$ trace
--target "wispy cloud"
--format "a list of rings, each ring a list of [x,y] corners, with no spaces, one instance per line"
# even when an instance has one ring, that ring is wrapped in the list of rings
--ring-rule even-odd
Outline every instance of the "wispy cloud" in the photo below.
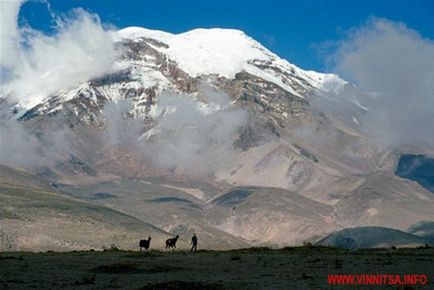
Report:
[[[357,97],[362,105],[368,108],[367,112],[359,116],[362,128],[383,143],[390,146],[415,145],[434,146],[434,42],[421,36],[417,31],[413,30],[402,23],[393,22],[386,19],[373,18],[369,20],[364,26],[353,29],[345,40],[341,42],[338,49],[333,56],[336,71],[342,76],[356,84],[358,91]]]
[[[233,142],[238,132],[247,122],[247,114],[245,110],[232,108],[228,97],[222,92],[202,86],[201,95],[207,99],[206,103],[199,102],[186,95],[165,94],[160,96],[157,106],[163,110],[162,115],[158,118],[154,128],[158,131],[158,135],[152,142],[146,145],[155,162],[164,168],[175,169],[180,172],[201,175],[212,174],[229,162],[235,153]]]
[[[247,111],[232,107],[230,100],[223,92],[215,90],[206,86],[202,86],[199,93],[201,101],[189,95],[164,92],[160,95],[152,113],[154,119],[152,129],[143,134],[145,121],[141,119],[126,118],[132,107],[127,103],[107,103],[103,111],[106,122],[104,137],[109,141],[105,143],[109,146],[118,145],[123,146],[127,145],[141,153],[156,166],[165,170],[171,170],[188,175],[203,176],[214,173],[228,163],[233,158],[235,151],[233,143],[242,127],[247,125]]]
[[[0,34],[0,58],[1,78],[2,82],[5,77],[5,70],[15,66],[18,58],[19,60],[19,52],[18,48],[20,40],[20,34],[18,26],[18,16],[20,7],[25,0],[19,0],[15,1],[13,0],[11,1],[0,1],[0,27],[1,25]]]

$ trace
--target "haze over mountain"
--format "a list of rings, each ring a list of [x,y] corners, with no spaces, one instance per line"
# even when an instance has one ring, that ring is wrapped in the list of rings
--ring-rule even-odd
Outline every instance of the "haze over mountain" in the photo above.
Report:
[[[180,34],[131,27],[116,31],[104,31],[97,19],[79,10],[77,20],[64,25],[56,37],[34,38],[30,43],[33,50],[23,51],[21,61],[8,67],[9,79],[2,83],[0,100],[2,181],[0,221],[0,249],[96,248],[114,243],[126,248],[134,248],[139,237],[155,236],[157,245],[169,233],[187,240],[194,231],[199,235],[203,248],[233,248],[251,245],[286,246],[316,240],[330,233],[347,227],[377,226],[406,230],[419,221],[434,221],[434,195],[418,184],[394,175],[397,162],[402,152],[433,153],[429,135],[410,145],[402,138],[384,143],[361,123],[373,109],[362,105],[357,97],[364,94],[355,86],[335,75],[303,70],[276,55],[241,31],[229,29],[197,29]],[[102,234],[85,237],[91,241],[72,238],[71,233],[84,225]],[[72,226],[61,230],[41,225],[43,220],[60,218]],[[20,176],[18,183],[3,180],[3,176]],[[50,215],[46,217],[40,207],[48,207]],[[42,241],[34,238],[44,228]],[[38,57],[49,51],[50,58]],[[26,230],[15,230],[17,223]]]

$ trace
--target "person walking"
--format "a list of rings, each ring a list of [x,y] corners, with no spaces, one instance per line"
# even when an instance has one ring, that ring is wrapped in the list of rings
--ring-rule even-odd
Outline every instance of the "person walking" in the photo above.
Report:
[[[192,251],[196,252],[197,250],[197,246],[198,240],[196,234],[194,233],[191,239],[191,246],[192,244],[191,251]]]

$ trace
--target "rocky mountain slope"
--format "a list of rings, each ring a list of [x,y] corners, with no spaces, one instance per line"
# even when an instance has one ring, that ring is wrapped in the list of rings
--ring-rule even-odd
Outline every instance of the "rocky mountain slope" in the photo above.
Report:
[[[170,234],[152,225],[139,220],[131,216],[88,202],[70,198],[60,194],[48,186],[36,176],[26,172],[14,170],[0,165],[0,251],[18,251],[81,250],[109,248],[113,245],[123,248],[138,249],[138,241],[152,235],[152,242],[156,248],[163,248],[165,239],[170,238]]]
[[[6,124],[16,118],[26,134],[31,134],[32,153],[28,160],[13,158],[17,148],[11,148],[2,140],[2,160],[10,167],[24,167],[52,185],[58,193],[123,213],[168,232],[186,235],[196,232],[201,236],[206,247],[231,248],[248,244],[287,245],[300,244],[339,229],[356,226],[380,226],[404,229],[422,220],[434,220],[434,195],[415,183],[393,176],[399,154],[375,143],[358,128],[357,116],[367,110],[349,97],[344,111],[337,115],[328,113],[327,106],[333,106],[335,90],[352,86],[335,75],[305,71],[280,58],[241,31],[222,29],[198,29],[177,35],[134,27],[118,31],[115,41],[119,56],[110,73],[44,98],[26,98],[29,102],[13,102],[14,97],[6,91],[1,99],[1,120]],[[19,135],[9,124],[8,135]]]

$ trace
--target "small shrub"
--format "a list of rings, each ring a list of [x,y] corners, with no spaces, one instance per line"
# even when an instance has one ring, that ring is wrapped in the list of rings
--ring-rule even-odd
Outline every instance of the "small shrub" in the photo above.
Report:
[[[303,242],[303,247],[313,247],[314,245],[310,242],[307,241]]]
[[[114,244],[113,243],[110,247],[110,250],[113,251],[120,251],[120,249]]]
[[[230,255],[230,260],[235,261],[241,261],[241,256],[237,255],[232,255],[231,257]]]

